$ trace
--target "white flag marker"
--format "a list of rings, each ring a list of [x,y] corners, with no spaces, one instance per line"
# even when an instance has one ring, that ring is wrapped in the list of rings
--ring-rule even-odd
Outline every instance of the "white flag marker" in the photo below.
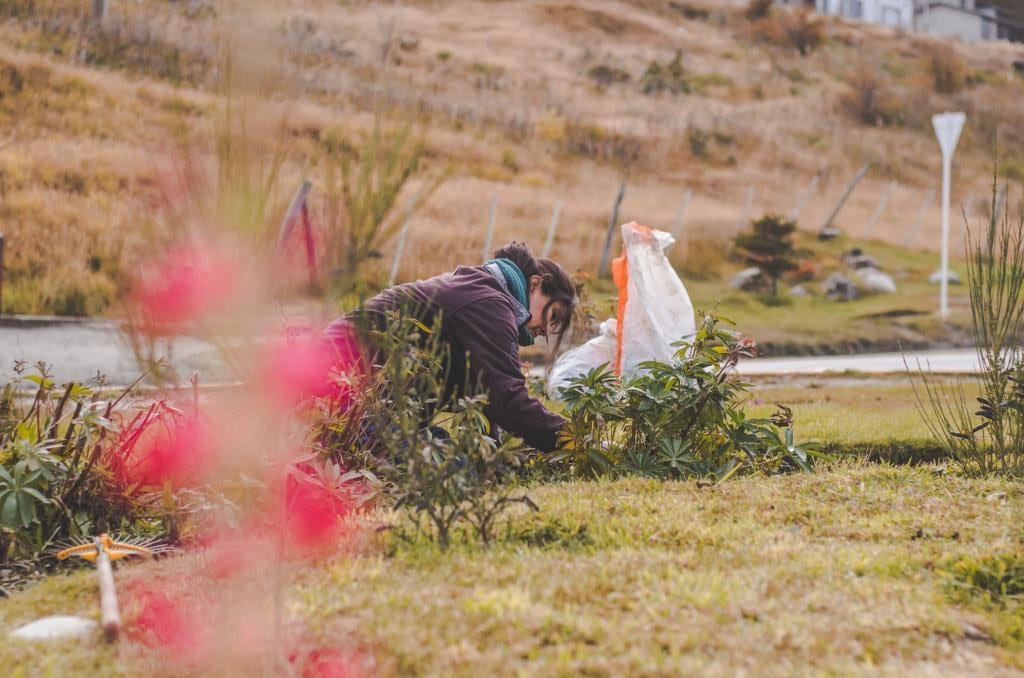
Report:
[[[951,175],[952,159],[967,117],[963,112],[952,113],[948,112],[932,116],[933,127],[939,142],[943,158],[943,193],[942,216],[941,265],[940,294],[940,315],[944,320],[949,315],[948,299],[949,265],[950,196],[951,190]]]

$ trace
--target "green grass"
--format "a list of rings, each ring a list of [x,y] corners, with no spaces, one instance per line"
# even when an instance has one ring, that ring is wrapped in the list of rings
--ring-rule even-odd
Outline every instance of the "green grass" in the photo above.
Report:
[[[300,567],[291,572],[284,605],[290,628],[302,628],[312,644],[346,644],[374,657],[379,673],[471,675],[558,674],[625,675],[670,673],[800,675],[812,674],[993,672],[1024,668],[1024,642],[1018,613],[960,599],[951,593],[947,564],[961,557],[977,558],[1021,549],[1024,491],[1019,484],[999,480],[975,481],[939,475],[930,468],[844,465],[818,474],[739,479],[717,486],[635,480],[553,484],[530,489],[542,512],[518,517],[501,542],[489,549],[469,544],[443,554],[427,544],[368,546],[354,554]],[[173,673],[187,669],[177,657],[155,655],[127,642],[116,651],[94,642],[36,646],[7,642],[0,646],[0,663],[21,675],[76,673],[101,665],[105,674],[151,671]],[[232,581],[198,579],[204,557],[197,555],[132,566],[118,575],[125,592],[142,582],[162,584],[182,596],[231,601],[258,617],[272,610],[267,572],[254,591]],[[40,614],[58,611],[96,614],[92,578],[86,573],[51,578],[0,605],[0,629],[5,631]],[[229,673],[240,659],[233,655],[205,671]],[[204,608],[211,619],[234,618],[215,604]],[[132,623],[130,595],[124,594],[127,625]]]

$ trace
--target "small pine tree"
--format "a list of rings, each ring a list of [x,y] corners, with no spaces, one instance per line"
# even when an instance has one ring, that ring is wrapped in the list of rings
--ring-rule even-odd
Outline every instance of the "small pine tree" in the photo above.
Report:
[[[778,297],[778,281],[782,274],[797,267],[795,258],[797,254],[791,238],[796,228],[796,222],[776,214],[767,214],[752,222],[751,231],[737,236],[733,242],[737,253],[748,264],[759,267],[771,281],[771,297]]]

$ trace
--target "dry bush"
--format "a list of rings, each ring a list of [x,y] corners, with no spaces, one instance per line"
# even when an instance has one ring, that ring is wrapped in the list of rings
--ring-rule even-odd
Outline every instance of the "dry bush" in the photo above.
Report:
[[[967,77],[967,67],[954,48],[946,44],[930,44],[925,47],[925,61],[932,83],[935,92],[942,94],[954,94],[964,87]]]
[[[852,118],[865,125],[882,126],[893,124],[900,121],[900,100],[887,76],[874,64],[865,60],[856,66],[848,79],[850,90],[840,97],[840,102],[844,109]]]
[[[805,56],[814,50],[824,45],[826,41],[825,24],[824,20],[809,9],[804,8],[794,11],[781,11],[770,14],[754,22],[750,29],[753,39],[796,50],[801,56]]]
[[[773,6],[773,0],[750,0],[744,11],[745,17],[751,21],[756,21],[767,18],[771,14]]]

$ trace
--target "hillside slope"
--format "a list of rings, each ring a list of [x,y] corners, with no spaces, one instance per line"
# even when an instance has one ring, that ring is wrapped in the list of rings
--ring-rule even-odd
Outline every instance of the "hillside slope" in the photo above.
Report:
[[[609,210],[620,181],[629,181],[621,217],[666,228],[673,223],[685,190],[694,190],[685,225],[692,240],[733,235],[744,215],[793,210],[817,173],[819,184],[799,216],[802,228],[818,229],[848,180],[865,161],[873,165],[837,222],[859,236],[891,181],[899,182],[872,236],[901,245],[923,203],[925,222],[910,246],[936,248],[937,200],[926,201],[938,175],[939,157],[928,117],[935,111],[965,109],[970,117],[958,155],[954,202],[976,218],[988,213],[994,132],[1001,136],[1000,172],[1014,180],[1024,179],[1024,80],[1010,68],[1024,49],[1007,44],[959,45],[831,19],[820,23],[822,45],[801,57],[790,38],[796,18],[785,12],[751,22],[740,3],[656,0],[356,2],[114,2],[105,26],[97,29],[71,0],[11,1],[0,3],[0,120],[10,137],[0,150],[0,223],[8,239],[6,312],[102,313],[123,293],[126,268],[139,244],[167,236],[188,157],[212,158],[226,90],[247,106],[250,138],[273,139],[286,162],[275,188],[277,215],[303,173],[320,181],[319,148],[329,134],[350,137],[369,126],[375,106],[416,112],[422,118],[433,167],[450,167],[452,175],[415,219],[402,277],[425,276],[480,256],[489,202],[499,200],[495,242],[515,237],[541,242],[556,201],[564,204],[553,255],[573,267],[593,268],[599,256]]]

